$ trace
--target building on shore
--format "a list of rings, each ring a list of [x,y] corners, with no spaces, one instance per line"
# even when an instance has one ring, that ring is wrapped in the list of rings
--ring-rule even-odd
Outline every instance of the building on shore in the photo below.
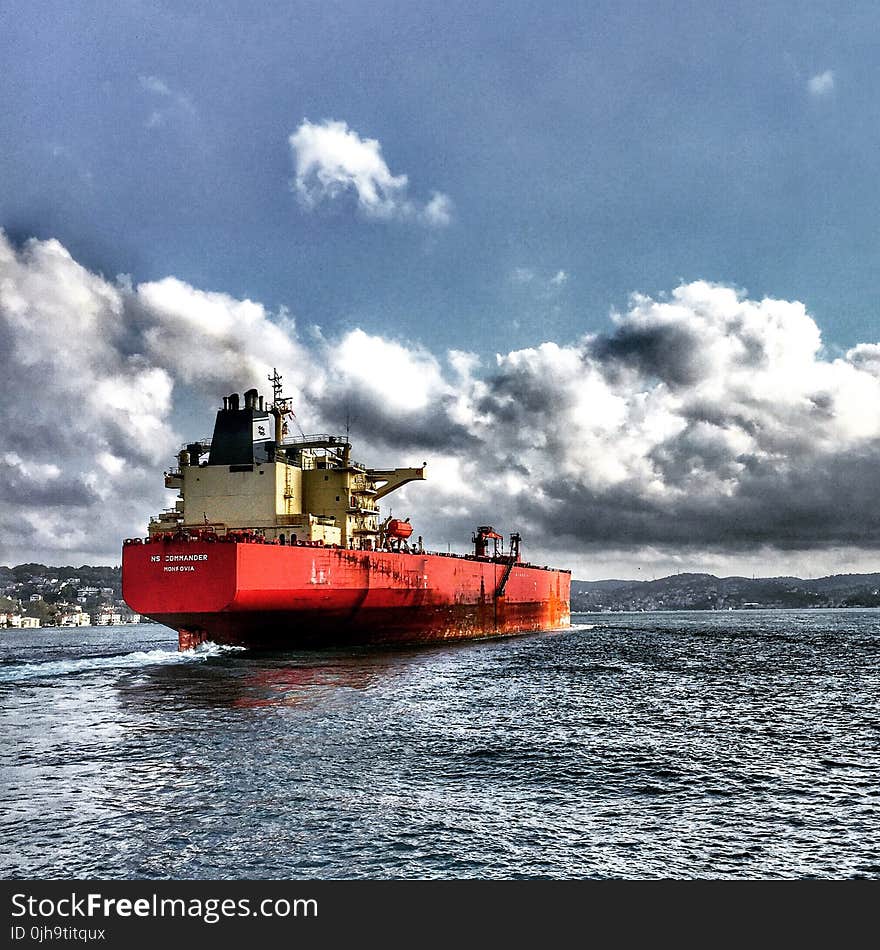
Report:
[[[102,607],[95,617],[94,625],[119,625],[123,623],[122,615],[119,611],[112,608]]]
[[[59,618],[59,626],[64,627],[68,627],[91,626],[91,619],[89,613],[83,611],[81,607],[72,605],[65,607]]]
[[[0,612],[0,627],[4,628],[27,629],[40,627],[40,620],[37,618],[9,612]]]

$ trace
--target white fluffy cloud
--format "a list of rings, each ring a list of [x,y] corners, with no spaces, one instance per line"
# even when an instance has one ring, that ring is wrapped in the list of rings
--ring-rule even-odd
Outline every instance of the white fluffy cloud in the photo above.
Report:
[[[408,175],[393,175],[383,157],[380,143],[376,139],[362,138],[344,122],[332,120],[316,123],[305,120],[289,138],[295,170],[293,186],[302,204],[311,209],[323,201],[332,200],[346,194],[355,194],[360,211],[368,218],[420,220],[433,227],[442,227],[451,223],[452,205],[449,196],[435,191],[425,205],[421,206],[408,196]]]
[[[832,70],[826,70],[811,77],[808,81],[807,86],[811,95],[818,97],[825,96],[833,91],[835,86],[834,73]]]
[[[297,393],[304,365],[302,349],[296,341],[294,324],[285,313],[271,316],[261,304],[246,300],[238,300],[225,294],[201,291],[175,278],[166,278],[159,281],[140,284],[130,295],[129,303],[137,309],[140,326],[140,345],[153,361],[165,368],[179,381],[196,385],[204,392],[218,392],[231,385],[250,388],[250,380],[263,381],[276,363],[293,368],[286,381]]]
[[[351,390],[358,400],[370,399],[379,402],[387,413],[401,413],[424,412],[439,394],[448,391],[439,363],[430,353],[373,335],[357,329],[346,334],[339,343],[328,347],[326,353],[331,379],[340,381],[342,391]]]
[[[440,227],[446,226],[450,224],[452,220],[452,202],[448,195],[435,191],[423,211],[422,216],[426,223],[433,226]]]
[[[355,329],[335,338],[300,340],[289,316],[270,313],[259,303],[199,290],[174,278],[133,286],[124,280],[111,283],[83,268],[55,241],[30,241],[18,250],[2,237],[0,244],[0,343],[6,356],[7,392],[0,415],[0,560],[114,560],[121,538],[142,531],[148,516],[170,501],[161,487],[161,471],[183,438],[201,436],[210,424],[210,409],[196,431],[174,432],[171,403],[204,396],[206,407],[234,389],[262,387],[273,365],[284,374],[303,425],[311,431],[340,429],[350,419],[358,457],[378,466],[429,463],[429,482],[406,487],[394,499],[395,512],[406,507],[429,544],[465,543],[475,523],[523,531],[532,553],[577,566],[624,551],[632,564],[655,562],[713,565],[732,552],[789,552],[794,564],[808,552],[852,552],[880,547],[875,475],[880,465],[880,343],[862,343],[841,356],[827,356],[816,322],[796,300],[752,299],[731,288],[701,281],[681,285],[663,299],[636,295],[605,333],[498,354],[490,364],[469,353],[433,354],[416,345]]]
[[[124,290],[83,269],[57,241],[31,241],[17,252],[0,232],[0,345],[4,354],[5,393],[0,421],[0,437],[8,449],[0,465],[0,559],[6,561],[59,551],[97,557],[109,556],[114,538],[133,534],[142,520],[144,498],[155,504],[164,500],[148,483],[177,442],[168,420],[173,379],[170,373],[124,345],[128,332]],[[130,465],[125,477],[109,463],[99,467],[98,458],[124,458]],[[73,538],[88,539],[88,547],[73,547]]]

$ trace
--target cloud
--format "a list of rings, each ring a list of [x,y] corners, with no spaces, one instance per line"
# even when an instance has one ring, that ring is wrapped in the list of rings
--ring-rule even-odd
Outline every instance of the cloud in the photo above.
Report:
[[[78,265],[57,241],[30,241],[18,252],[0,232],[0,341],[4,354],[5,395],[0,416],[0,436],[6,449],[0,481],[0,559],[29,555],[29,538],[40,538],[41,552],[65,548],[73,535],[92,536],[86,553],[107,556],[116,537],[130,535],[142,518],[142,500],[161,501],[161,494],[148,489],[148,476],[153,476],[177,441],[168,422],[173,379],[165,370],[119,345],[126,335],[126,311],[123,291]],[[131,475],[121,478],[97,470],[95,459],[101,454],[128,459]],[[47,529],[51,522],[58,529],[55,535]]]
[[[430,200],[425,207],[422,214],[423,219],[429,224],[436,227],[441,227],[448,226],[452,220],[452,202],[448,195],[434,191]]]
[[[260,304],[249,300],[238,300],[226,294],[201,291],[172,276],[159,281],[143,283],[127,296],[131,327],[138,333],[133,343],[153,361],[169,371],[176,380],[195,386],[202,392],[216,394],[231,385],[250,389],[252,379],[262,381],[277,361],[292,368],[286,380],[298,392],[298,381],[303,377],[303,350],[296,342],[294,324],[287,313],[271,314]],[[198,359],[193,358],[193,345],[197,345]]]
[[[163,508],[168,501],[157,479],[183,438],[172,422],[172,393],[176,385],[205,396],[210,406],[220,392],[262,383],[277,361],[291,368],[286,379],[298,397],[297,381],[303,361],[288,314],[268,314],[261,305],[197,290],[173,278],[134,287],[125,279],[112,283],[80,266],[59,242],[30,240],[17,250],[0,231],[0,346],[4,354],[5,397],[0,408],[0,432],[5,452],[0,458],[0,561],[64,556],[90,560],[113,558],[121,538],[142,533],[146,508]]]
[[[530,267],[516,267],[510,274],[510,279],[513,284],[524,288],[528,287],[531,291],[542,297],[552,297],[557,295],[567,283],[570,275],[563,269],[559,269],[552,273],[541,273]]]
[[[554,274],[541,273],[530,267],[514,267],[510,274],[511,281],[515,284],[527,284],[547,290],[553,290],[558,289],[568,283],[568,271],[558,270]]]
[[[446,378],[443,367],[436,357],[417,345],[391,340],[355,328],[337,340],[323,341],[311,357],[315,367],[304,395],[310,405],[310,411],[338,429],[350,422],[354,429],[373,444],[395,449],[418,446],[420,450],[470,444],[470,434],[456,415],[455,409],[459,395],[455,385]]]
[[[810,94],[817,97],[825,96],[831,93],[835,87],[834,72],[831,70],[827,70],[813,76],[808,80],[807,85]]]
[[[846,359],[851,363],[857,367],[875,375],[880,376],[880,344],[860,344],[846,352]]]
[[[876,544],[880,539],[880,519],[869,516],[871,471],[880,459],[880,416],[863,412],[865,405],[880,405],[880,379],[864,366],[873,350],[859,349],[846,359],[824,360],[818,327],[800,303],[768,299],[751,302],[731,288],[697,282],[677,288],[666,301],[636,295],[628,312],[615,316],[616,330],[564,348],[549,344],[500,357],[481,407],[492,420],[494,439],[516,448],[517,459],[531,475],[536,490],[525,495],[520,508],[547,540],[555,536],[570,545],[644,544],[744,548],[759,544],[819,546],[838,542]],[[549,460],[551,473],[541,473],[541,458]]]
[[[166,82],[159,77],[155,76],[145,76],[138,77],[141,87],[147,91],[160,96],[171,96],[171,91]]]
[[[302,205],[310,210],[325,201],[332,201],[348,194],[356,195],[358,209],[369,219],[406,219],[419,220],[433,227],[442,227],[451,223],[452,207],[451,198],[436,190],[425,206],[420,206],[408,197],[408,178],[405,174],[394,176],[383,158],[380,143],[374,139],[363,139],[344,122],[332,120],[316,123],[304,120],[297,130],[288,137],[295,169],[294,189]]]
[[[124,279],[112,283],[80,266],[58,242],[33,240],[16,249],[4,237],[0,241],[0,345],[6,355],[6,397],[0,410],[0,560],[115,560],[121,538],[142,532],[149,516],[170,503],[159,474],[184,438],[201,437],[222,394],[261,386],[273,365],[283,374],[306,431],[340,431],[349,419],[358,457],[378,466],[429,463],[429,482],[408,486],[393,497],[395,511],[406,510],[430,544],[464,546],[475,523],[524,532],[530,556],[575,565],[600,563],[610,552],[633,563],[717,564],[722,557],[831,556],[880,548],[876,484],[880,451],[880,342],[861,343],[842,356],[828,356],[816,321],[797,300],[751,299],[738,289],[702,281],[683,284],[661,298],[636,294],[603,333],[500,353],[490,363],[469,352],[431,353],[416,343],[355,329],[332,337],[300,335],[292,318],[251,301],[197,289],[174,277],[136,285]],[[179,433],[172,408],[190,402],[200,419]]]
[[[151,109],[150,113],[144,124],[146,128],[152,129],[162,126],[172,118],[191,117],[196,114],[196,109],[190,96],[172,89],[166,81],[160,77],[153,75],[142,75],[137,78],[142,89],[151,96],[164,102],[163,106],[157,106]]]

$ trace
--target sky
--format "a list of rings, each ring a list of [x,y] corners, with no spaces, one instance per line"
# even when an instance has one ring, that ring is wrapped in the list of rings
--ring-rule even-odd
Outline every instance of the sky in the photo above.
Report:
[[[141,534],[150,515],[174,502],[161,479],[181,442],[209,434],[222,395],[258,385],[278,366],[306,432],[351,428],[356,456],[375,466],[428,464],[428,478],[388,498],[396,514],[410,513],[430,547],[465,551],[476,523],[523,533],[526,556],[584,578],[648,578],[681,571],[810,576],[877,569],[880,523],[875,496],[880,448],[880,325],[878,319],[880,100],[880,9],[874,3],[518,3],[486,2],[32,3],[7,0],[0,9],[0,343],[6,376],[0,418],[0,563],[118,563],[121,538]]]

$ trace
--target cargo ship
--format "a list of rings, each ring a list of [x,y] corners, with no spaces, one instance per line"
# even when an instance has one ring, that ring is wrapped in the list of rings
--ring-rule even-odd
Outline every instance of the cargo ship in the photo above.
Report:
[[[267,403],[256,389],[222,398],[211,439],[186,444],[165,476],[166,487],[179,493],[173,506],[150,520],[146,537],[126,539],[122,553],[123,598],[136,613],[177,630],[181,651],[208,641],[257,649],[289,649],[356,644],[397,644],[494,637],[566,627],[570,621],[570,571],[525,563],[519,533],[510,534],[509,543],[490,525],[480,525],[472,535],[473,554],[429,552],[409,519],[384,517],[379,502],[404,484],[425,479],[427,466],[376,470],[353,460],[348,435],[292,433],[296,419],[277,372],[272,373],[273,402]]]

